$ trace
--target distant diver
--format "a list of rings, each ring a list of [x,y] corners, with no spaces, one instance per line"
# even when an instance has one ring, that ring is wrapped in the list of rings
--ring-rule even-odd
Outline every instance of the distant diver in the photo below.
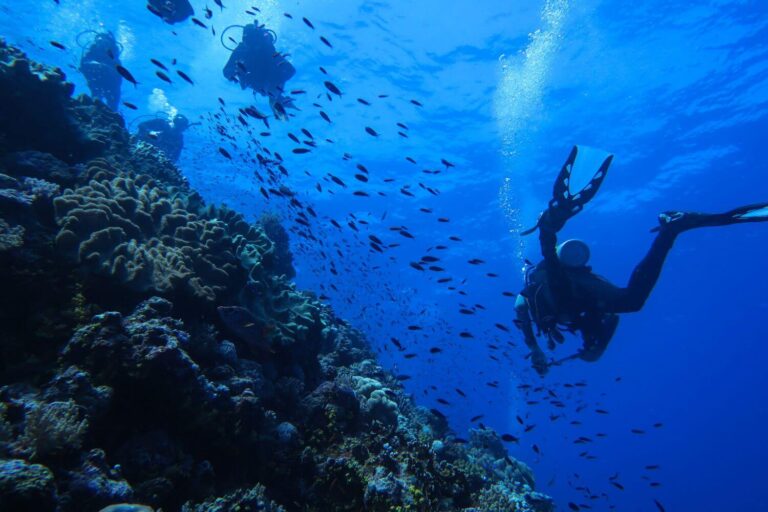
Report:
[[[194,15],[194,9],[188,0],[148,0],[147,7],[151,12],[162,19],[169,24],[173,24],[181,22]]]
[[[568,240],[558,245],[556,235],[569,219],[581,211],[586,203],[593,198],[605,178],[613,156],[608,156],[588,184],[580,192],[572,194],[569,188],[571,173],[578,154],[578,147],[574,147],[556,180],[552,199],[534,227],[521,234],[526,235],[538,230],[543,261],[535,265],[528,262],[525,278],[525,286],[515,302],[516,326],[523,332],[525,342],[531,353],[532,367],[543,377],[550,367],[575,358],[590,362],[597,361],[605,351],[618,325],[620,313],[637,312],[642,308],[659,278],[664,261],[678,235],[693,228],[768,221],[768,203],[743,206],[724,213],[714,214],[669,211],[659,215],[659,226],[651,230],[658,233],[645,257],[635,268],[626,287],[617,287],[606,279],[594,273],[588,265],[590,250],[586,243],[576,239]],[[533,325],[537,327],[539,334],[545,336],[550,350],[565,340],[562,331],[581,334],[583,346],[577,353],[560,360],[550,362],[538,344]]]
[[[192,125],[185,116],[178,114],[171,120],[160,118],[154,118],[143,122],[138,125],[138,130],[136,134],[137,139],[153,145],[163,151],[168,159],[174,162],[178,161],[184,146],[184,132]]]
[[[121,64],[120,60],[121,48],[111,32],[93,32],[95,35],[93,40],[83,51],[80,62],[79,69],[85,78],[91,93],[92,97],[102,100],[110,109],[117,111],[121,95],[122,78],[116,67]],[[78,39],[83,35],[93,31],[80,33]]]
[[[295,75],[296,70],[286,58],[289,55],[278,52],[275,47],[276,39],[275,33],[264,26],[255,22],[243,27],[242,41],[233,49],[230,57],[223,70],[223,74],[228,80],[239,83],[242,89],[250,88],[256,93],[269,98],[269,104],[276,119],[287,119],[286,108],[294,108],[292,99],[284,96],[285,84]],[[224,42],[227,31],[237,26],[230,26],[222,32],[221,41],[225,48],[230,49]]]

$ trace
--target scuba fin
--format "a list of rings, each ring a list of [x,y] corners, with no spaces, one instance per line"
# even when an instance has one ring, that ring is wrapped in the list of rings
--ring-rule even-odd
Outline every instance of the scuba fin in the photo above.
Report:
[[[768,202],[741,206],[720,214],[711,214],[691,212],[667,211],[659,215],[659,225],[650,231],[657,232],[663,229],[672,229],[679,233],[693,228],[720,226],[752,222],[768,222]]]
[[[579,152],[579,146],[574,146],[562,167],[554,183],[552,199],[548,203],[549,210],[558,212],[561,217],[566,220],[579,213],[584,207],[596,194],[606,176],[613,159],[613,155],[608,155],[589,181],[581,190],[574,194],[570,189],[572,174]],[[539,222],[531,228],[520,233],[523,237],[536,231],[539,226]]]

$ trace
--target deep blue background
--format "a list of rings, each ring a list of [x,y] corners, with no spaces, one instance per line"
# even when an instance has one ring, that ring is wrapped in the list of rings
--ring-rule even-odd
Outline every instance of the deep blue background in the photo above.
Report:
[[[762,1],[646,1],[639,8],[622,1],[442,1],[257,2],[263,13],[261,20],[278,33],[278,49],[289,52],[298,73],[288,88],[309,91],[297,100],[302,110],[287,124],[275,124],[263,144],[284,154],[291,175],[284,181],[321,215],[312,228],[334,258],[339,275],[332,275],[317,243],[293,236],[299,285],[328,295],[339,313],[366,332],[386,365],[413,378],[405,383],[419,403],[444,410],[461,436],[473,415],[484,414],[485,425],[523,437],[509,452],[534,467],[540,490],[554,495],[563,510],[567,502],[589,503],[577,486],[605,496],[591,503],[595,510],[653,511],[656,498],[670,510],[768,510],[764,487],[768,446],[765,441],[768,286],[766,225],[737,226],[686,233],[679,238],[653,294],[642,312],[622,317],[620,329],[606,355],[596,364],[575,363],[556,368],[542,381],[528,369],[519,334],[498,331],[495,322],[511,326],[513,300],[500,293],[520,289],[522,256],[537,257],[536,240],[522,240],[514,231],[531,223],[548,198],[552,180],[573,143],[593,146],[615,154],[615,163],[597,199],[564,230],[563,237],[578,236],[591,242],[595,271],[622,285],[651,242],[656,215],[667,208],[716,211],[768,199],[764,149],[768,127],[768,6]],[[221,142],[209,120],[222,97],[230,114],[251,103],[266,111],[266,102],[226,82],[219,72],[228,56],[214,35],[187,22],[171,28],[152,16],[140,2],[50,1],[0,3],[0,33],[39,60],[61,66],[83,93],[76,34],[103,26],[116,32],[125,47],[124,62],[141,84],[123,87],[124,99],[140,106],[140,112],[123,111],[127,119],[175,108],[205,123],[189,132],[180,166],[209,200],[224,201],[250,215],[273,210],[291,227],[295,212],[279,201],[264,203],[252,174],[255,147],[234,122],[225,124],[238,142]],[[437,273],[419,273],[407,265],[441,243],[451,247],[434,253],[467,296],[436,283]],[[168,86],[154,77],[149,57],[178,63],[197,83]],[[287,134],[303,127],[332,140],[308,155],[293,156]],[[251,20],[242,11],[254,3],[226,1],[208,23],[217,29]],[[562,411],[525,401],[545,394],[552,389],[568,406]],[[368,234],[403,245],[382,255],[368,250]],[[359,232],[331,228],[329,217],[346,224],[352,214],[371,223]],[[375,178],[367,185],[354,182],[355,163],[363,163]],[[395,336],[419,357],[405,361],[388,340]],[[322,83],[329,78],[346,93],[329,103]],[[351,186],[345,191],[322,179],[328,172],[341,177]],[[517,386],[527,383],[547,388],[527,398]],[[409,241],[387,228],[405,225],[417,238]],[[328,126],[311,103],[319,102],[334,121]],[[409,139],[397,137],[396,121],[409,125]],[[553,355],[560,358],[578,347],[573,339]],[[460,306],[484,305],[472,316],[458,314]],[[524,435],[515,415],[537,426]],[[442,191],[436,198],[419,187],[419,182]],[[624,492],[610,485],[609,477],[618,473]],[[233,163],[220,157],[220,145],[235,155]],[[586,446],[572,443],[581,434],[595,440]],[[67,45],[66,53],[49,46],[51,39]],[[382,135],[373,140],[363,127],[372,126]],[[331,39],[333,50],[319,43],[319,34]],[[563,387],[578,380],[588,383],[583,389]],[[368,191],[373,198],[354,197],[355,189]],[[314,32],[301,22],[302,15],[314,22]],[[415,199],[398,193],[409,184]],[[355,102],[359,96],[374,103],[370,108]],[[470,258],[483,258],[485,265],[467,265]],[[201,20],[204,1],[193,2]],[[598,458],[589,461],[578,455],[584,450]],[[658,472],[642,470],[648,464],[660,464]],[[663,484],[652,489],[643,475]],[[427,349],[436,346],[444,351],[431,357]],[[457,164],[446,171],[441,157]],[[439,175],[423,174],[422,169],[443,170]],[[449,235],[461,236],[463,243],[448,242]],[[474,339],[457,336],[466,328]],[[425,330],[407,331],[415,323]]]

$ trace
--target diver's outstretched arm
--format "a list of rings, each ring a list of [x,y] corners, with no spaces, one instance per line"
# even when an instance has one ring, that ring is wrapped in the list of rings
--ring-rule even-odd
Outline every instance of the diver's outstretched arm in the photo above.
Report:
[[[518,295],[515,305],[516,318],[514,323],[523,333],[525,345],[532,351],[530,355],[532,366],[537,373],[542,376],[546,374],[548,370],[548,364],[545,354],[539,346],[533,330],[530,314],[527,302],[522,295]]]

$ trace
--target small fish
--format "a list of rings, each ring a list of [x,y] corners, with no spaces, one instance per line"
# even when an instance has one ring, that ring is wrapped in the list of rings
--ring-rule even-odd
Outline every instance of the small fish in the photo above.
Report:
[[[224,7],[221,0],[214,0],[214,3],[218,6],[219,6],[222,11],[225,7]]]
[[[532,446],[532,450],[538,455],[541,455],[541,451],[537,444],[533,444]]]
[[[361,197],[370,197],[370,196],[367,192],[363,191],[357,191],[353,192],[353,195]]]
[[[367,106],[371,106],[371,103],[362,98],[358,98],[357,101],[362,104]]]
[[[441,404],[444,405],[450,405],[450,403],[446,400],[442,398],[437,398],[436,401]]]
[[[519,438],[507,433],[506,433],[501,436],[502,441],[507,442],[517,443],[519,442]]]
[[[340,91],[336,85],[329,81],[325,81],[324,84],[327,89],[332,93],[337,95],[340,97],[342,96],[342,92]]]
[[[433,347],[428,351],[432,354],[436,354],[442,352],[442,349],[438,347]]]
[[[61,50],[66,50],[66,47],[62,44],[56,41],[50,41],[50,44],[54,47]]]
[[[131,83],[136,87],[138,83],[133,76],[126,68],[121,65],[116,65],[116,69],[121,76]]]
[[[127,102],[123,102],[123,105],[128,108],[132,110],[137,110],[138,108],[137,106],[131,103]]]
[[[485,263],[485,261],[484,260],[475,258],[468,261],[468,263],[473,265],[477,265]]]
[[[222,156],[223,155],[226,158],[230,160],[232,159],[232,158],[229,152],[223,148],[219,147],[218,150]]]
[[[302,18],[302,19],[305,24],[310,28],[314,30],[315,28],[313,24],[305,17]]]
[[[355,174],[354,177],[360,181],[363,182],[367,182],[369,181],[367,177],[365,175],[359,174]]]
[[[459,333],[459,337],[467,339],[474,338],[474,337],[470,332],[466,331],[463,331]]]
[[[185,73],[180,70],[177,70],[177,73],[180,77],[191,85],[194,85],[194,83],[192,79]]]
[[[310,152],[310,150],[306,148],[295,148],[291,151],[295,154],[305,154],[309,152]]]
[[[494,325],[500,330],[506,332],[510,332],[509,328],[503,324],[497,323]]]
[[[576,512],[580,511],[580,507],[574,503],[573,502],[569,502],[568,505],[569,509],[575,512]]]
[[[156,73],[155,74],[162,80],[170,84],[172,84],[172,82],[168,76],[164,73],[161,71],[156,71]]]
[[[470,419],[471,424],[483,418],[485,416],[482,414],[474,416]]]
[[[419,101],[413,99],[409,101],[414,105],[418,107],[423,107],[423,103],[422,105]]]
[[[609,482],[616,488],[623,491],[625,490],[624,486],[618,482],[614,481]]]
[[[192,19],[191,17],[192,22],[202,28],[208,29],[207,25],[198,19],[193,17]]]
[[[333,48],[332,44],[324,37],[322,36],[320,36],[320,40],[327,46],[330,48]]]
[[[332,122],[328,115],[323,111],[320,111],[319,113],[322,118],[327,122],[330,123]]]
[[[379,135],[375,130],[369,127],[365,127],[365,131],[370,135],[374,137],[378,137]]]
[[[444,166],[445,165],[446,168],[450,168],[455,167],[455,165],[445,159],[441,159],[441,164],[442,162]]]
[[[293,16],[292,15],[288,13],[284,13],[284,16],[289,19],[293,19]]]
[[[152,63],[163,70],[168,71],[168,69],[163,63],[158,60],[154,59],[150,59],[151,63]]]
[[[660,512],[666,512],[666,510],[664,506],[656,499],[654,499],[654,502],[659,511]]]
[[[207,6],[204,8],[205,18],[207,19],[211,19],[213,15],[213,11],[209,8]]]

